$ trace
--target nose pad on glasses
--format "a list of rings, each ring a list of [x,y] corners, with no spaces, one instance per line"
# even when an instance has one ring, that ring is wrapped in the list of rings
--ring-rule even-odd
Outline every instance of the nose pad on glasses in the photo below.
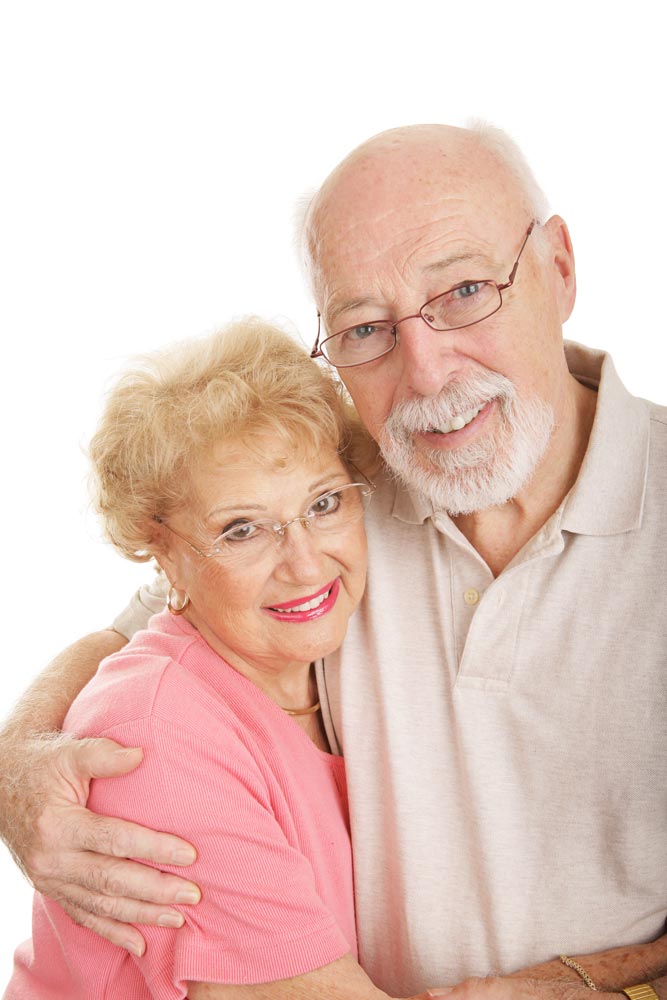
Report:
[[[274,528],[276,538],[280,541],[284,540],[286,536],[286,529],[297,522],[301,522],[308,529],[312,528],[314,518],[304,515],[305,516],[296,517],[280,525],[276,525]]]

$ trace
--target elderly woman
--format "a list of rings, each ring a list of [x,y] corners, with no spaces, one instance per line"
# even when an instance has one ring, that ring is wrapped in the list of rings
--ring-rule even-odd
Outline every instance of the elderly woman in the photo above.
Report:
[[[253,320],[147,359],[121,379],[112,392],[91,447],[97,505],[110,540],[130,560],[157,560],[171,584],[168,608],[120,652],[106,660],[70,710],[65,728],[79,735],[105,735],[124,744],[144,747],[143,764],[125,777],[93,782],[89,802],[93,809],[188,835],[200,852],[191,874],[203,891],[200,906],[184,910],[182,929],[145,927],[145,956],[133,957],[77,925],[51,900],[35,896],[33,939],[20,948],[5,1000],[47,998],[137,1000],[148,997],[223,1000],[240,997],[381,997],[356,962],[352,874],[343,761],[329,752],[311,664],[339,646],[364,587],[366,552],[361,513],[373,488],[357,467],[368,462],[370,444],[341,397],[337,383],[284,334]]]

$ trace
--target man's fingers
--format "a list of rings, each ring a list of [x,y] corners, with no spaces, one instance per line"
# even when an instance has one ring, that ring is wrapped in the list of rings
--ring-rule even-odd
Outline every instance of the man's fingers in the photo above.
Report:
[[[111,740],[104,738],[90,738],[66,742],[64,746],[58,764],[63,773],[70,779],[110,777],[124,774],[132,770],[141,762],[143,755],[141,748],[126,748]]]
[[[145,940],[139,931],[131,925],[117,922],[111,919],[97,916],[76,906],[71,905],[66,902],[60,903],[64,910],[76,923],[89,929],[114,944],[140,957],[145,951]]]
[[[184,917],[179,911],[168,906],[152,904],[124,897],[117,897],[102,895],[74,885],[63,884],[54,889],[54,897],[63,908],[70,910],[84,911],[95,917],[110,920],[112,924],[125,923],[152,925],[165,927],[180,928],[184,922]]]
[[[194,847],[182,839],[171,834],[153,831],[132,822],[98,815],[83,809],[71,809],[67,809],[67,821],[72,826],[70,845],[88,851],[117,858],[139,858],[161,865],[187,866],[193,864],[196,859],[196,851]]]
[[[76,864],[69,866],[63,857],[58,873],[47,875],[37,887],[48,896],[53,894],[52,887],[56,877],[59,886],[66,885],[71,889],[78,887],[91,893],[110,898],[117,897],[170,906],[176,904],[196,904],[201,898],[200,890],[195,883],[136,862],[100,856],[92,853],[81,853],[71,856]],[[122,919],[119,914],[111,909],[107,909],[101,915]]]

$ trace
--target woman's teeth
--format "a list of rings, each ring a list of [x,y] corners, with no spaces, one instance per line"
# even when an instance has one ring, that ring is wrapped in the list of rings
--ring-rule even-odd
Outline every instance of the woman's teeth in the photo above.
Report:
[[[428,433],[446,434],[451,432],[460,430],[469,424],[478,414],[485,404],[465,412],[454,417],[450,422],[445,424],[441,427],[435,427],[431,426],[427,430]]]
[[[320,606],[329,596],[331,592],[331,589],[317,597],[288,609],[280,608],[273,608],[271,609],[283,614],[288,614],[296,612],[301,612],[314,609]]]

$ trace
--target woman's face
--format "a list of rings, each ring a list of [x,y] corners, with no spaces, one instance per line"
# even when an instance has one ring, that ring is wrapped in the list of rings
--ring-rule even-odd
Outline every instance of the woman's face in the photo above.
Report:
[[[324,530],[296,521],[287,528],[281,542],[253,549],[253,540],[236,542],[231,561],[197,554],[185,541],[167,530],[164,535],[165,555],[160,560],[173,586],[188,593],[191,603],[186,615],[212,647],[241,672],[258,670],[276,673],[298,663],[307,663],[338,648],[344,637],[349,617],[363,594],[366,570],[366,538],[361,518],[339,530]],[[234,524],[263,519],[282,523],[305,513],[314,499],[351,481],[350,475],[334,449],[323,450],[305,464],[275,451],[275,442],[265,440],[266,459],[259,460],[237,444],[222,443],[193,471],[194,499],[188,508],[169,517],[169,525],[205,552],[220,534]],[[316,606],[289,611],[310,602]]]

